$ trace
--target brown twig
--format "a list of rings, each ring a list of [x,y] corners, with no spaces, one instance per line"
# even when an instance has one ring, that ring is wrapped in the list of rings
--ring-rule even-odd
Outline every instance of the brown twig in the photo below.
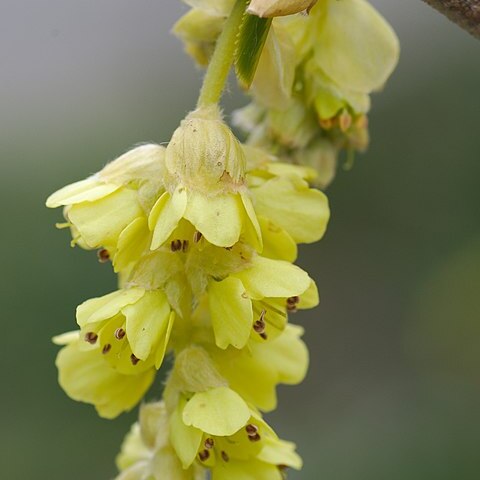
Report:
[[[443,14],[455,23],[478,39],[480,39],[480,0],[423,0],[428,4]]]

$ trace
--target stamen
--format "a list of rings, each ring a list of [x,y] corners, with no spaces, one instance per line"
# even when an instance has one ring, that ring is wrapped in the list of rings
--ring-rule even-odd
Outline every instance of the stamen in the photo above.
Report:
[[[255,436],[258,432],[258,428],[256,425],[252,424],[248,424],[245,428],[246,431],[248,436]]]
[[[229,462],[229,458],[228,454],[224,451],[221,451],[221,454],[222,458],[225,462]]]
[[[111,344],[106,344],[103,346],[102,353],[103,354],[107,354],[111,349]]]
[[[287,298],[287,304],[291,305],[295,305],[299,303],[300,300],[298,296],[295,296]]]
[[[130,357],[131,361],[131,362],[134,366],[137,365],[140,360],[141,359],[139,359],[132,353]]]
[[[291,313],[295,313],[297,312],[297,308],[296,305],[291,305],[287,304],[287,308],[286,306],[288,312]]]
[[[85,341],[93,345],[94,344],[95,344],[98,338],[98,336],[96,333],[92,332],[87,332],[84,337]]]
[[[263,340],[267,340],[268,336],[265,332],[264,332],[260,334],[260,336]]]
[[[182,241],[178,239],[171,241],[171,251],[175,252],[182,249]]]
[[[198,243],[201,239],[203,235],[202,234],[201,232],[197,231],[196,230],[193,236],[193,241],[194,243]]]
[[[253,328],[255,332],[260,334],[264,333],[266,327],[265,323],[260,321],[256,321],[253,326]]]
[[[257,433],[257,434],[248,437],[251,442],[257,442],[261,440],[261,436]]]
[[[97,256],[100,263],[105,263],[109,261],[110,259],[110,255],[107,249],[101,249],[97,251]]]
[[[189,244],[188,240],[184,240],[182,243],[182,251],[185,253],[188,249]]]
[[[204,450],[200,452],[199,452],[198,456],[199,456],[200,461],[204,462],[205,461],[210,457],[210,454],[208,450]]]
[[[114,333],[115,338],[118,340],[120,340],[124,338],[126,334],[126,331],[122,328],[117,328]]]
[[[205,448],[208,449],[208,450],[213,448],[214,446],[214,440],[211,438],[207,438],[204,443]]]

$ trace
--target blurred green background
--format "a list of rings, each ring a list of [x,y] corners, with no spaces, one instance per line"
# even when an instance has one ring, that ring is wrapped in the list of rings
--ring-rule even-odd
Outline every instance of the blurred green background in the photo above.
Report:
[[[318,282],[322,297],[321,308],[294,318],[307,328],[306,340],[311,348],[311,369],[307,380],[299,387],[281,388],[280,407],[270,418],[281,435],[296,441],[305,460],[305,470],[290,477],[299,480],[405,480],[472,480],[480,478],[480,408],[480,94],[480,44],[418,0],[381,0],[374,2],[396,28],[403,46],[401,64],[384,92],[375,96],[371,122],[372,144],[368,154],[358,157],[353,171],[341,171],[329,192],[333,216],[326,238],[317,245],[302,248],[300,261]],[[0,39],[1,283],[3,330],[0,429],[0,478],[18,480],[105,480],[115,476],[114,458],[124,434],[135,418],[135,412],[113,421],[99,420],[92,407],[70,401],[57,385],[54,361],[57,349],[49,340],[54,335],[74,328],[74,307],[87,298],[114,290],[116,282],[108,267],[99,265],[94,255],[69,247],[68,234],[54,228],[62,213],[44,208],[46,195],[65,184],[87,176],[139,141],[167,141],[178,121],[193,107],[201,75],[183,54],[181,45],[169,33],[170,26],[186,7],[176,0],[84,0],[0,0]],[[245,102],[233,86],[225,99],[226,111]]]

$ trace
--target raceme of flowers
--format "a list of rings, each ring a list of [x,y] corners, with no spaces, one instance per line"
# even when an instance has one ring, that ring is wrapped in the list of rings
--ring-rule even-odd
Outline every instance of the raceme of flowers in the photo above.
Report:
[[[311,184],[325,184],[325,171],[313,169],[307,152],[315,142],[332,142],[332,128],[347,114],[354,124],[368,109],[368,94],[383,84],[396,63],[396,40],[386,23],[362,0],[252,2],[248,10],[261,16],[288,15],[273,20],[252,87],[254,101],[240,117],[251,133],[248,143],[240,143],[226,123],[217,104],[200,105],[181,122],[166,147],[154,144],[141,145],[124,154],[88,178],[64,187],[47,198],[47,207],[63,207],[65,221],[57,226],[71,230],[72,244],[97,253],[100,263],[110,262],[118,278],[118,290],[87,300],[76,308],[76,330],[55,337],[54,342],[62,347],[56,359],[60,385],[71,398],[94,405],[100,416],[110,419],[139,405],[167,357],[173,360],[161,401],[141,405],[139,419],[125,439],[117,460],[118,480],[201,480],[284,479],[287,467],[298,469],[303,465],[294,445],[279,438],[261,415],[277,407],[276,387],[280,384],[298,385],[306,375],[309,354],[302,338],[304,330],[288,321],[297,310],[313,308],[320,302],[316,285],[306,272],[295,265],[298,244],[316,242],[324,236],[330,214],[326,195]],[[175,25],[175,32],[184,38],[188,50],[201,64],[208,64],[234,3],[247,8],[247,1],[189,0],[192,9]],[[273,61],[271,48],[281,45],[279,59],[284,57],[286,41],[297,61]],[[349,51],[355,34],[357,42],[372,42],[366,54],[361,44]],[[294,136],[286,141],[273,133],[274,117],[282,134]],[[346,21],[350,35],[346,39],[335,30]],[[345,140],[352,125],[342,130]],[[326,130],[324,120],[331,120],[331,128]],[[307,9],[309,13],[289,15]]]

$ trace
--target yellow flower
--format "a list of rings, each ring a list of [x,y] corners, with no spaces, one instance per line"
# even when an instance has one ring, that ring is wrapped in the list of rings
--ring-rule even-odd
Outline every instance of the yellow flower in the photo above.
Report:
[[[210,347],[208,350],[214,364],[218,370],[219,374],[228,379],[229,386],[238,393],[249,403],[264,411],[271,411],[277,407],[276,386],[280,384],[296,385],[304,379],[308,366],[308,351],[302,339],[303,328],[289,324],[279,336],[270,342],[263,344],[250,340],[245,349],[239,350],[232,348],[223,351]]]
[[[194,480],[203,478],[201,470],[197,467],[183,468],[169,441],[169,424],[167,412],[163,402],[141,405],[139,416],[139,421],[133,425],[122,444],[121,451],[116,460],[117,466],[121,473],[117,476],[115,480],[144,480],[152,478],[156,480]]]
[[[226,19],[231,11],[234,4],[234,0],[185,0],[186,3],[193,8],[190,10],[177,21],[173,28],[173,33],[184,42],[186,52],[200,65],[204,66],[208,65],[210,58],[213,53],[217,39],[223,28]]]
[[[191,112],[175,132],[166,150],[165,161],[166,169],[165,182],[167,191],[158,199],[150,214],[149,223],[153,236],[151,248],[155,249],[162,245],[172,233],[182,218],[188,220],[212,244],[223,247],[230,247],[238,241],[241,235],[257,248],[261,249],[261,237],[260,230],[245,183],[245,157],[242,147],[229,128],[224,124],[216,106]]]
[[[136,375],[125,375],[114,369],[103,359],[100,348],[83,349],[79,332],[72,332],[54,338],[54,342],[59,345],[65,345],[57,355],[56,363],[59,373],[59,383],[68,395],[75,400],[93,404],[100,416],[107,418],[113,418],[125,411],[131,410],[142,398],[154,380],[155,368],[149,368]]]
[[[300,457],[296,454],[294,444],[280,440],[256,411],[252,409],[234,392],[226,387],[218,387],[206,391],[193,394],[190,398],[182,396],[170,420],[170,440],[185,469],[195,462],[211,470],[213,480],[227,480],[247,478],[274,479],[282,479],[281,466],[288,466],[299,469],[302,464]]]
[[[164,162],[165,148],[157,145],[143,145],[128,152],[109,164],[101,171],[86,179],[64,187],[50,196],[47,201],[47,206],[51,208],[65,206],[65,216],[72,230],[73,242],[87,249],[104,249],[103,258],[112,258],[116,271],[127,268],[129,264],[137,260],[144,250],[148,250],[150,235],[147,224],[147,216],[153,204],[163,190]]]
[[[318,295],[315,284],[305,272],[298,267],[287,262],[258,256],[252,259],[251,266],[222,280],[210,278],[207,290],[210,315],[217,346],[224,349],[231,345],[237,348],[243,348],[251,337],[260,342],[277,337],[284,329],[287,321],[287,313],[292,312],[299,308],[312,308],[318,304]]]
[[[77,322],[81,329],[81,335],[84,339],[83,349],[88,350],[93,349],[109,363],[118,372],[125,375],[136,375],[149,369],[153,366],[157,369],[161,366],[167,347],[175,316],[163,291],[159,290],[147,291],[141,288],[135,287],[116,291],[105,296],[88,300],[77,308]]]

